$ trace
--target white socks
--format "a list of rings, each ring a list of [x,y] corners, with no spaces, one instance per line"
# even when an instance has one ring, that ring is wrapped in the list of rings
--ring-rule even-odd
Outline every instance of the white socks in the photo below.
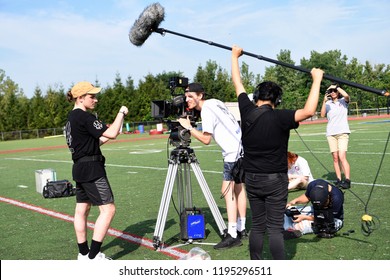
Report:
[[[228,232],[233,238],[237,238],[237,223],[228,223]]]
[[[228,223],[228,232],[233,238],[237,238],[237,231],[240,232],[244,230],[245,230],[245,228],[246,218],[238,218],[237,221],[237,223]]]
[[[245,230],[246,219],[245,217],[243,218],[238,217],[237,220],[237,231],[241,232],[241,231]]]

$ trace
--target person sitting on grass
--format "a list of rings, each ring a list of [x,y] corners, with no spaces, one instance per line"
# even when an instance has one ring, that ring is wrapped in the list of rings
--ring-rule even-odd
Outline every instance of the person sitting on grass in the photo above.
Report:
[[[302,157],[295,153],[288,151],[288,180],[289,178],[288,190],[301,189],[305,189],[310,182],[314,180],[310,168],[306,159]]]

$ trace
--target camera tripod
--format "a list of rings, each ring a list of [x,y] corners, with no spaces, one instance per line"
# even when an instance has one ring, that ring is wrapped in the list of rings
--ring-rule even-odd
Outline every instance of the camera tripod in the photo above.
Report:
[[[192,193],[190,168],[192,168],[209,206],[213,216],[222,235],[226,229],[226,226],[208,186],[199,166],[198,161],[192,148],[186,147],[176,147],[170,154],[168,171],[163,192],[153,238],[153,245],[156,250],[161,246],[163,234],[167,217],[169,205],[172,194],[175,181],[176,179],[179,205],[180,214],[187,208],[193,208]]]

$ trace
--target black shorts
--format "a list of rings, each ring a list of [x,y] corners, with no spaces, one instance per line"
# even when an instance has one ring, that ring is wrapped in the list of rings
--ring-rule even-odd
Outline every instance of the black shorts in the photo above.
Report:
[[[102,177],[94,181],[80,183],[76,181],[76,199],[77,203],[90,203],[93,205],[98,206],[108,204],[114,202],[114,197],[109,183],[107,177]]]

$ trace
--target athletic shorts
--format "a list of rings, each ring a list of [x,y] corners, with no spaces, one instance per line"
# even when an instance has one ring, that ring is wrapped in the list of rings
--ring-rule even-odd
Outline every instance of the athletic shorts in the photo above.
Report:
[[[90,203],[93,205],[98,206],[108,204],[114,202],[114,197],[109,183],[107,177],[102,177],[94,181],[80,183],[76,181],[76,199],[77,203]]]
[[[348,150],[349,134],[345,133],[346,134],[340,134],[329,136],[327,138],[330,150],[331,153],[340,151],[344,151],[346,152]]]
[[[224,162],[223,179],[225,181],[234,181],[234,179],[232,175],[232,171],[235,164],[235,162]]]

